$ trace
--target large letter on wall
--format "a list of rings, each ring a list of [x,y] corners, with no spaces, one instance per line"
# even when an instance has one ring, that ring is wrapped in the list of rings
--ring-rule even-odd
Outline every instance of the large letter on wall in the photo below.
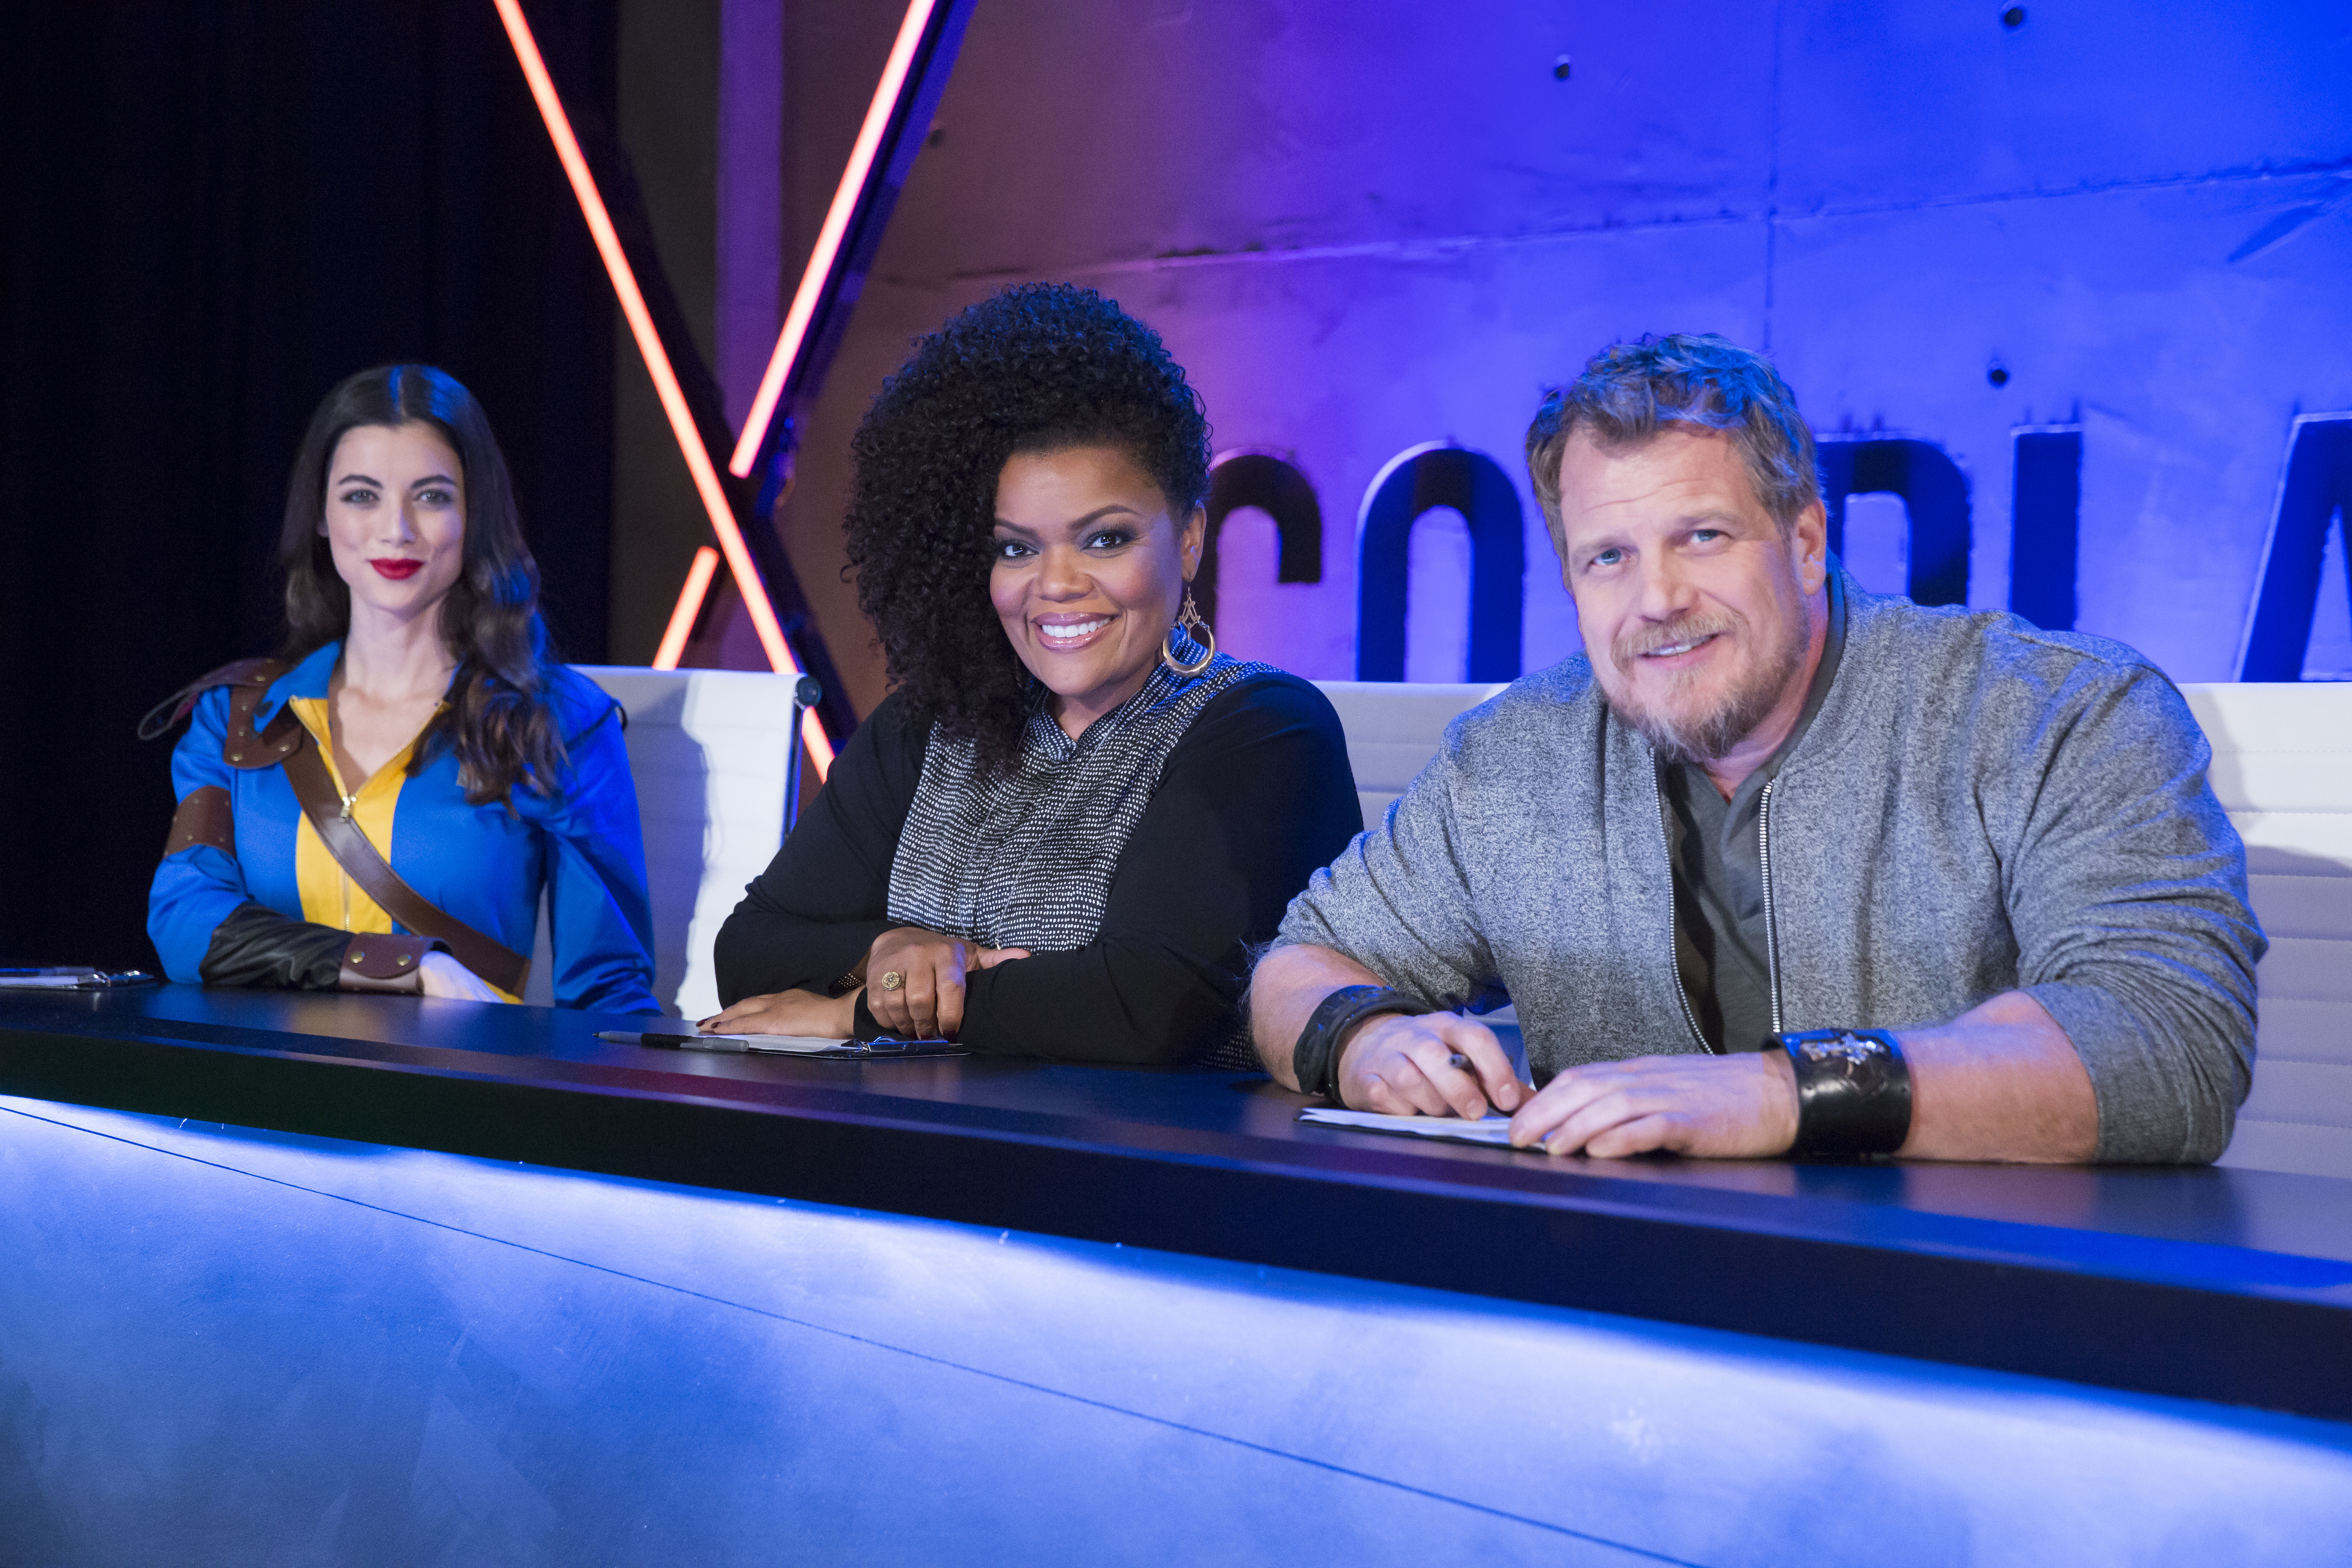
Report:
[[[1302,472],[1286,458],[1268,452],[1243,449],[1219,455],[1212,464],[1202,556],[1192,586],[1202,616],[1213,624],[1217,615],[1218,542],[1223,523],[1233,510],[1253,507],[1265,511],[1275,522],[1278,542],[1277,583],[1318,583],[1322,574],[1322,521],[1317,491]]]
[[[1830,550],[1843,552],[1845,502],[1849,495],[1890,492],[1904,498],[1909,518],[1908,597],[1923,605],[1966,604],[1972,529],[1967,479],[1948,456],[1934,443],[1910,438],[1828,438],[1818,442]]]
[[[2238,679],[2243,681],[2296,681],[2301,679],[2318,594],[2326,532],[2332,518],[2340,511],[2347,521],[2347,571],[2352,571],[2352,413],[2303,416],[2294,421],[2288,454],[2243,643]]]
[[[2052,426],[2014,431],[2010,609],[2044,630],[2072,630],[2076,620],[2080,482],[2083,439],[2080,426]]]
[[[1415,521],[1433,508],[1452,508],[1466,519],[1472,551],[1467,679],[1475,682],[1513,680],[1520,672],[1524,563],[1523,514],[1516,487],[1496,462],[1479,452],[1432,442],[1401,453],[1377,475],[1367,491],[1360,519],[1358,679],[1400,681],[1404,678],[1409,537]]]

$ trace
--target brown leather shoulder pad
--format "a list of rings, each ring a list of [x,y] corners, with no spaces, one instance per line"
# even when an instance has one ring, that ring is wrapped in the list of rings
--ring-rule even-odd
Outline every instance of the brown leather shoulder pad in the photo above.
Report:
[[[277,658],[264,657],[234,661],[205,676],[198,686],[200,690],[216,685],[251,686],[264,689],[291,668],[292,665]]]
[[[226,686],[252,690],[254,705],[268,685],[293,667],[273,657],[241,659],[218,668],[181,689],[156,705],[142,721],[137,732],[142,741],[157,739],[187,720],[198,697],[215,687]]]

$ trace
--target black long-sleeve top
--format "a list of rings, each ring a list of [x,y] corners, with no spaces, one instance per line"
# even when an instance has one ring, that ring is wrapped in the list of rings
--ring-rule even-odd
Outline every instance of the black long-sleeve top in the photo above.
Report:
[[[1097,937],[1076,952],[1045,952],[970,973],[960,1044],[973,1052],[1122,1063],[1177,1063],[1196,1059],[1235,1039],[1252,947],[1273,938],[1290,899],[1362,828],[1341,722],[1327,699],[1305,679],[1272,671],[1244,677],[1206,704],[1170,752],[1160,782],[1118,859]],[[722,1003],[796,988],[828,994],[896,921],[887,912],[892,860],[920,777],[929,731],[892,695],[853,734],[787,842],[720,930],[714,952]]]

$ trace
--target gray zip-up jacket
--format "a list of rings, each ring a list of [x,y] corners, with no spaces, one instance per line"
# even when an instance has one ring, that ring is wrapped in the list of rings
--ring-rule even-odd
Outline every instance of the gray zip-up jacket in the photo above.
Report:
[[[1848,577],[1845,652],[1822,706],[1763,796],[1759,821],[1776,1028],[1902,1027],[1945,1022],[2003,991],[2027,990],[2067,1033],[2097,1093],[2102,1162],[2209,1162],[2225,1148],[2252,1078],[2256,964],[2267,944],[2247,905],[2243,847],[2206,781],[2210,749],[2175,687],[2134,650],[2101,637],[2041,631],[2009,615],[1929,608],[1864,593]],[[1532,1068],[1546,1074],[1585,1061],[1705,1051],[1676,977],[1672,881],[1656,763],[1648,742],[1612,715],[1583,655],[1525,678],[1457,720],[1407,794],[1291,904],[1279,941],[1334,948],[1430,1004],[1458,1006],[1504,988],[1516,1004]]]

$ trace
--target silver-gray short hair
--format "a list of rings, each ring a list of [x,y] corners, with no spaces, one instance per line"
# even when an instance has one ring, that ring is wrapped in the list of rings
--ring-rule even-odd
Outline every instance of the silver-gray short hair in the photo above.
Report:
[[[1726,432],[1736,445],[1759,500],[1786,535],[1801,514],[1821,498],[1816,447],[1789,387],[1769,362],[1717,335],[1676,333],[1612,344],[1592,358],[1573,384],[1549,390],[1528,430],[1526,453],[1533,485],[1557,549],[1565,549],[1559,510],[1559,469],[1564,448],[1577,429],[1586,429],[1602,447],[1645,442],[1668,424],[1682,423]]]

